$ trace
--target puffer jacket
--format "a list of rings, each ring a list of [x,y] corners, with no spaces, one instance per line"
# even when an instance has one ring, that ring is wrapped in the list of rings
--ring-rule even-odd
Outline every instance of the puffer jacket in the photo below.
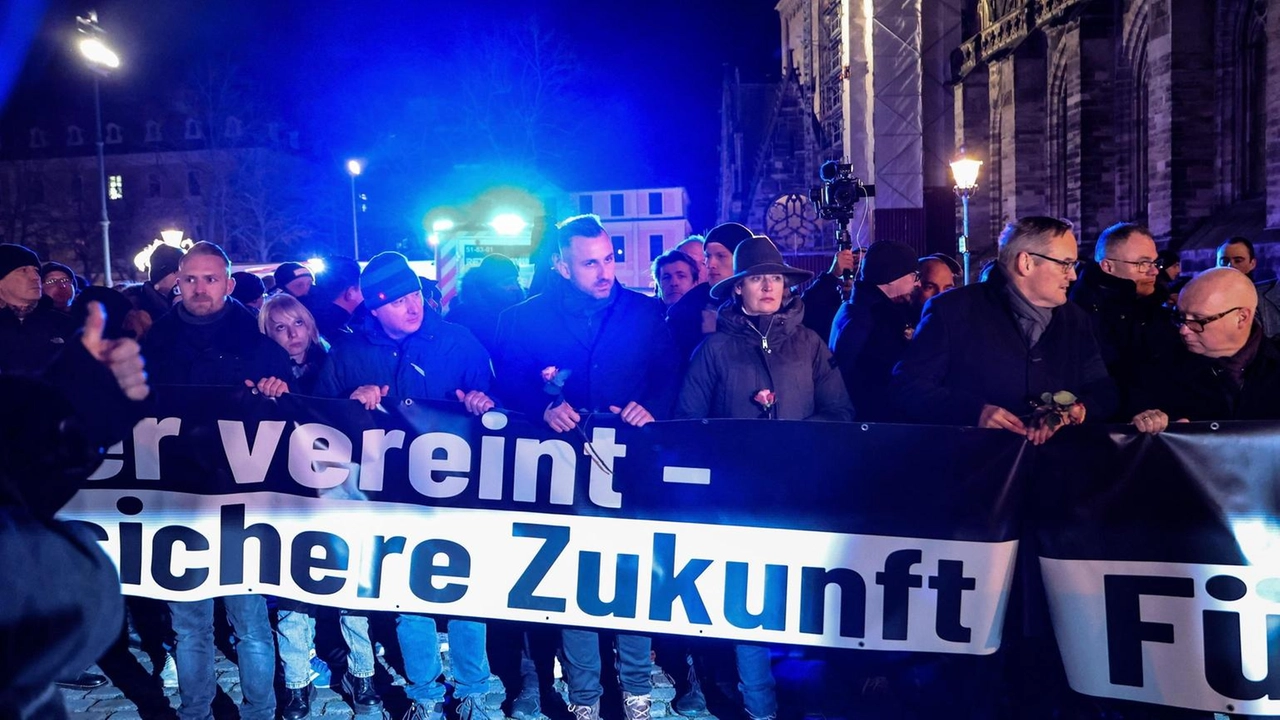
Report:
[[[844,421],[852,420],[854,411],[839,372],[834,366],[826,343],[814,332],[803,325],[804,306],[802,300],[794,298],[776,314],[762,320],[763,336],[736,302],[720,308],[717,332],[707,337],[693,354],[680,396],[677,418],[753,418],[770,417],[778,419]],[[754,399],[760,390],[773,391],[775,404],[769,413]]]

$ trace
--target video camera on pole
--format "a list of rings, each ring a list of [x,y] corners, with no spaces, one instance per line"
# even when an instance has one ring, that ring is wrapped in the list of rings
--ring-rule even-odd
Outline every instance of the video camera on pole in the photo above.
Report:
[[[855,207],[859,200],[875,196],[875,186],[865,184],[853,174],[851,163],[827,161],[820,168],[820,178],[823,184],[810,190],[809,197],[816,204],[820,218],[837,221],[836,238],[838,251],[852,250],[852,240],[848,230],[849,223],[853,216]],[[852,276],[852,270],[845,270],[844,275],[847,280]]]

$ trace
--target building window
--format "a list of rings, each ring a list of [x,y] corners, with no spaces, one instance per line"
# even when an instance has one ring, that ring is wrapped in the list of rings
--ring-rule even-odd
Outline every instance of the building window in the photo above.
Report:
[[[202,128],[199,122],[193,118],[188,118],[185,127],[185,139],[192,140],[198,140],[203,138]]]
[[[610,194],[610,215],[616,217],[624,215],[624,198],[622,194]]]
[[[161,127],[159,122],[153,120],[146,123],[146,131],[145,142],[161,142],[163,138],[162,137]]]
[[[589,195],[580,195],[578,201],[580,214],[589,214],[594,212],[593,205],[593,196]]]
[[[39,149],[47,147],[47,139],[44,131],[39,128],[31,128],[29,132],[29,145],[31,149]]]
[[[201,188],[198,175],[195,171],[189,171],[187,176],[188,184],[188,192],[190,196],[201,196]]]
[[[649,237],[649,245],[650,263],[664,252],[664,236],[660,234],[651,234]]]
[[[651,192],[648,194],[649,212],[650,215],[663,215],[663,194],[660,192]]]
[[[241,137],[243,129],[242,124],[236,117],[228,117],[225,123],[224,136],[229,139],[236,139]]]
[[[162,192],[161,180],[157,174],[150,174],[148,177],[149,198],[157,198],[161,196]]]
[[[84,145],[83,132],[79,127],[75,126],[71,126],[67,128],[67,146],[74,147]]]
[[[110,200],[119,200],[123,198],[123,183],[121,175],[112,175],[108,177],[108,196]]]
[[[625,243],[625,236],[611,236],[614,250],[614,259],[616,263],[621,263],[626,262]]]
[[[109,123],[106,127],[105,143],[110,144],[118,144],[122,143],[122,132],[120,126],[114,123]]]

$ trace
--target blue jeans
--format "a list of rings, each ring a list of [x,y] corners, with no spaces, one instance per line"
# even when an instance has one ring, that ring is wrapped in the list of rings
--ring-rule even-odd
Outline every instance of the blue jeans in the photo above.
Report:
[[[284,672],[285,686],[288,690],[308,687],[311,681],[310,654],[314,643],[315,623],[312,606],[302,603],[282,601],[278,611],[277,632],[278,649]],[[369,617],[342,610],[339,617],[339,627],[348,649],[346,660],[348,672],[354,677],[365,678],[374,676],[374,651],[369,635]]]
[[[738,644],[734,647],[739,677],[738,688],[743,696],[745,709],[752,718],[771,718],[777,716],[777,705],[775,689],[775,680],[772,672],[770,652],[767,646]]]
[[[264,598],[257,595],[236,595],[222,598],[234,635],[243,697],[239,715],[245,720],[274,720],[276,706],[273,684],[275,663],[275,651]],[[212,720],[211,706],[216,693],[216,678],[214,668],[213,600],[169,602],[176,641],[175,656],[177,664],[181,703],[177,713],[181,720]]]
[[[564,629],[562,633],[563,669],[570,704],[588,706],[598,702],[602,694],[599,635],[594,631]],[[626,692],[633,695],[649,695],[652,689],[651,639],[646,636],[618,634],[615,638],[618,660],[618,669],[621,687]]]
[[[429,616],[413,614],[399,614],[396,623],[397,635],[403,656],[406,682],[405,692],[409,699],[420,704],[442,702],[446,692],[440,678],[443,672],[435,619]],[[457,699],[487,694],[490,669],[486,651],[486,626],[481,622],[452,619],[447,624],[451,659],[455,688],[454,694]]]

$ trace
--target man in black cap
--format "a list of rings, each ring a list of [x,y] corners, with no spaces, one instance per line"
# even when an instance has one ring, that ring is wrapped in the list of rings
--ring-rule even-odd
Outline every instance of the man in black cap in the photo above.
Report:
[[[0,244],[0,373],[30,375],[43,369],[74,332],[74,328],[67,315],[54,309],[51,301],[43,297],[39,258],[33,251],[22,246],[11,244]]]
[[[884,421],[892,419],[888,390],[894,366],[905,352],[913,330],[909,299],[918,285],[918,262],[915,251],[906,244],[884,240],[871,245],[865,254],[859,278],[855,280],[848,302],[841,305],[832,324],[830,347],[859,420]]]
[[[76,280],[76,274],[68,267],[60,263],[50,261],[41,266],[40,271],[44,296],[49,299],[53,308],[64,313],[69,313],[79,290]]]
[[[152,251],[149,261],[149,278],[145,283],[128,287],[122,291],[138,312],[135,323],[140,341],[153,323],[170,312],[173,304],[179,266],[184,254],[183,249],[167,244],[160,244]]]
[[[304,297],[310,292],[315,280],[313,273],[307,266],[294,262],[286,262],[279,265],[273,273],[276,292],[284,292],[298,298]]]
[[[753,236],[752,231],[742,224],[729,222],[714,227],[703,239],[703,259],[706,272],[704,276],[705,281],[695,286],[667,310],[666,321],[676,345],[680,363],[687,363],[693,351],[706,335],[715,331],[718,304],[711,299],[710,292],[711,286],[733,274],[733,252],[741,242]]]
[[[352,329],[363,324],[367,315],[360,286],[361,268],[356,260],[345,256],[329,256],[324,258],[324,269],[316,276],[316,283],[308,294],[302,298],[302,302],[311,312],[321,335],[333,345],[350,337]]]

